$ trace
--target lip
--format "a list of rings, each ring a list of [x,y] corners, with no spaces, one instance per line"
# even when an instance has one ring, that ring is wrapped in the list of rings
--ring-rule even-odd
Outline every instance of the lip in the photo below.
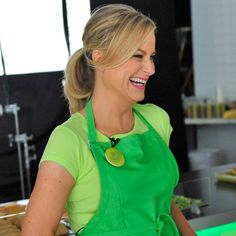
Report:
[[[131,76],[133,77],[130,77],[130,80],[135,79],[139,79],[145,81],[146,83],[149,78],[147,77]]]
[[[132,86],[136,89],[142,91],[146,90],[145,89],[148,78],[141,77],[135,76],[134,78],[134,76],[129,79],[129,80]],[[136,84],[135,82],[136,80]]]

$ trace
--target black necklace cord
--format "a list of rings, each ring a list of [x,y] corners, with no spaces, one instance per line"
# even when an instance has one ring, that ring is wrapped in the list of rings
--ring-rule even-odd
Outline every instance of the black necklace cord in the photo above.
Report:
[[[119,138],[109,137],[109,138],[111,142],[111,146],[114,147],[117,145],[120,140]]]

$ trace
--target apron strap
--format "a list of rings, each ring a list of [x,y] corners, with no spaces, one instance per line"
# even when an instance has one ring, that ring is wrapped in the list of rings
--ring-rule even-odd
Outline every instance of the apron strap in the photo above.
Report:
[[[136,114],[144,123],[149,129],[150,130],[155,133],[155,134],[158,138],[158,141],[159,139],[161,145],[166,148],[167,146],[169,150],[169,147],[159,133],[146,119],[139,111],[134,108],[133,109],[133,110]]]
[[[90,99],[86,104],[85,108],[86,110],[86,116],[88,127],[88,138],[89,146],[91,142],[92,143],[96,142],[96,130],[94,121],[94,117],[92,109],[92,99]]]
[[[139,111],[134,108],[133,109],[133,110],[137,116],[141,119],[148,128],[156,133],[158,132],[154,129],[154,128],[146,119]],[[159,133],[158,135],[160,136]]]

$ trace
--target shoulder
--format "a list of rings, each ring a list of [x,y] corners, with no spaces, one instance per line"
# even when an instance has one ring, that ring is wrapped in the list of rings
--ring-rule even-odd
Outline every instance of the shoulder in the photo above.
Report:
[[[87,122],[85,118],[79,113],[75,113],[63,123],[55,127],[51,134],[50,138],[55,136],[60,137],[60,136],[64,137],[64,141],[67,142],[69,141],[67,140],[76,140],[83,141],[85,138],[87,141]]]
[[[172,130],[172,127],[170,123],[170,119],[168,113],[162,108],[154,104],[148,103],[144,104],[136,104],[132,107],[142,114],[144,117],[153,127],[160,135],[167,144],[169,144],[169,141]]]
[[[73,115],[63,123],[55,127],[50,136],[49,139],[57,140],[59,142],[58,145],[62,142],[62,144],[69,143],[74,140],[74,142],[78,139],[79,135],[80,137],[86,125],[84,125],[85,121],[83,123],[83,119],[77,114],[75,114]]]
[[[48,144],[49,145],[56,145],[55,148],[60,149],[65,149],[65,151],[70,151],[70,154],[73,150],[75,152],[79,149],[84,148],[84,146],[87,146],[87,123],[85,117],[84,117],[79,113],[75,113],[67,120],[63,123],[57,126],[52,132],[49,139]]]
[[[166,113],[166,111],[162,108],[152,103],[141,104],[137,103],[133,105],[134,108],[141,112],[157,112]]]
[[[135,103],[134,108],[142,114],[148,121],[153,119],[154,118],[156,120],[158,118],[162,120],[165,120],[169,122],[169,116],[167,112],[162,108],[154,104],[148,103],[144,104],[136,104]]]
[[[47,160],[56,162],[66,168],[72,176],[76,179],[81,168],[82,164],[82,160],[81,156],[82,150],[87,149],[88,147],[85,128],[82,121],[81,117],[75,116],[71,116],[68,120],[54,128],[50,136],[46,146],[44,150],[43,155],[40,162]]]

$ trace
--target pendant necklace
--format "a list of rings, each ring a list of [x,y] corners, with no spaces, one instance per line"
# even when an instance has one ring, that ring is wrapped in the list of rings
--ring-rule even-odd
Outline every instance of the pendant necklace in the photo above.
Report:
[[[112,165],[118,167],[120,167],[124,165],[125,161],[124,155],[118,150],[115,147],[118,143],[121,140],[118,138],[109,137],[109,138],[111,141],[111,147],[107,148],[105,152],[105,156],[107,161]]]
[[[112,140],[111,141],[111,147],[107,148],[105,151],[105,157],[108,162],[112,165],[116,167],[120,167],[124,165],[125,161],[124,155],[117,149],[115,147],[119,141],[119,138],[117,138],[117,139],[112,137],[108,139]],[[86,110],[86,117],[88,124],[88,129],[89,143],[91,149],[91,145],[91,144],[96,143],[96,130],[95,126],[93,113],[92,106],[92,99],[90,99],[86,104],[85,108]],[[90,150],[94,151],[93,150],[93,149]]]

